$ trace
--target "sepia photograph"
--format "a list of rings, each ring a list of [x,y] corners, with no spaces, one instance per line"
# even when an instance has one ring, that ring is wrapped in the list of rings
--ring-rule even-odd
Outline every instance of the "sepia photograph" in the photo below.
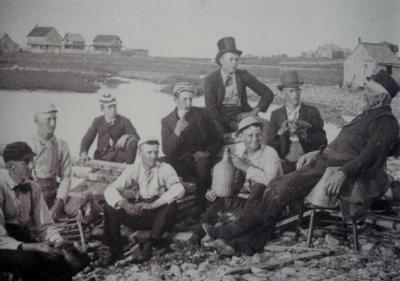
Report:
[[[193,281],[307,281],[400,280],[400,0],[394,0],[68,0],[0,0],[0,281],[145,281],[170,280]]]

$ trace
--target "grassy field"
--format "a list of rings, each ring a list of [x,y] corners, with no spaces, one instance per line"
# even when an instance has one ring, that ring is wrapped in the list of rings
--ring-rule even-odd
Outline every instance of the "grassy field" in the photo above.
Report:
[[[0,85],[1,89],[32,88],[40,88],[54,90],[59,83],[60,89],[66,89],[65,82],[71,84],[70,90],[80,92],[95,92],[97,87],[93,85],[95,81],[102,81],[108,76],[122,76],[149,81],[160,84],[172,84],[178,80],[182,80],[198,84],[200,75],[205,75],[218,68],[211,60],[180,58],[159,58],[137,59],[121,55],[61,55],[43,54],[17,53],[15,54],[4,54],[0,56],[0,68],[4,71],[1,77],[3,81]],[[263,81],[269,83],[278,81],[281,72],[288,69],[296,69],[300,71],[302,79],[307,83],[318,85],[337,85],[341,83],[342,75],[342,65],[337,63],[311,64],[303,63],[299,64],[295,61],[290,65],[287,60],[281,64],[274,62],[267,64],[248,64],[252,62],[244,60],[243,66]],[[53,83],[46,82],[47,78],[34,79],[33,83],[20,78],[24,71],[38,71],[38,76],[46,76],[40,74],[40,71],[55,72],[51,77]],[[82,79],[76,78],[73,73],[78,73]],[[86,82],[91,85],[85,86],[81,83]],[[27,76],[32,76],[32,73],[27,73]],[[14,71],[16,67],[20,72]],[[68,73],[67,78],[64,73]]]

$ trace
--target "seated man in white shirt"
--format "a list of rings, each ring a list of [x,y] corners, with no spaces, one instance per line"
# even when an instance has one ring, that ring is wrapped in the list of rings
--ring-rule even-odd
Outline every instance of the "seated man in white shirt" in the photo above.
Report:
[[[121,223],[133,230],[138,230],[151,229],[150,239],[140,245],[142,254],[140,258],[137,262],[145,261],[151,258],[152,246],[158,246],[165,228],[174,224],[174,216],[176,213],[176,200],[184,196],[185,190],[176,172],[169,164],[158,161],[159,151],[159,141],[155,138],[144,138],[140,140],[138,151],[139,158],[137,158],[134,164],[128,166],[118,179],[107,188],[104,194],[106,202],[104,212],[104,241],[106,245],[110,247],[111,253],[109,263],[113,263],[122,257],[122,246],[120,229]],[[123,196],[127,190],[134,194],[134,198],[129,200]]]

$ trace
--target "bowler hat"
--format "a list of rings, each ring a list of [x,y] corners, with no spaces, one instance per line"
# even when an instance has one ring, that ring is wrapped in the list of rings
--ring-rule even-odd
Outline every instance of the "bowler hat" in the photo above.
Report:
[[[262,127],[263,123],[260,118],[259,118],[255,116],[249,116],[244,118],[239,122],[238,126],[237,133],[238,134],[242,131],[248,127],[252,125],[258,125]]]
[[[22,161],[27,160],[35,156],[35,154],[32,150],[30,146],[24,142],[14,142],[9,144],[4,148],[3,155],[4,162],[6,163],[10,161]]]
[[[393,99],[400,90],[400,87],[398,83],[384,70],[380,70],[380,71],[373,75],[367,78],[368,80],[372,80],[376,82],[385,88]]]
[[[277,85],[277,87],[280,91],[284,88],[289,87],[293,88],[298,87],[304,83],[303,81],[300,81],[299,76],[297,71],[293,70],[288,70],[290,71],[285,71],[285,72],[281,74],[280,79],[281,84],[279,85]]]
[[[240,56],[242,53],[242,51],[237,49],[236,47],[235,40],[233,37],[224,37],[217,42],[218,49],[219,51],[216,56],[215,61],[217,64],[221,64],[219,62],[220,57],[224,54],[228,52],[230,52],[236,54]]]

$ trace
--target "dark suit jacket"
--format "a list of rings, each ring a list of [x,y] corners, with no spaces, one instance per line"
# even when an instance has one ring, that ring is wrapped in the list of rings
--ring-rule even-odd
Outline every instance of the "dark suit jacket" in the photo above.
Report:
[[[215,120],[224,126],[229,127],[229,121],[238,121],[233,118],[228,116],[221,111],[223,101],[225,96],[225,89],[221,75],[220,69],[208,75],[205,79],[204,86],[205,106]],[[239,95],[241,102],[242,112],[247,112],[253,110],[248,103],[247,98],[246,87],[248,87],[261,97],[261,99],[257,105],[263,113],[267,110],[273,99],[273,92],[265,85],[247,71],[245,70],[236,70],[236,81]]]
[[[205,109],[196,107],[192,107],[190,111],[185,118],[189,122],[189,126],[185,129],[179,137],[174,133],[176,124],[179,119],[176,109],[164,118],[162,120],[162,148],[168,162],[172,164],[186,157],[190,157],[197,151],[209,152],[211,157],[215,158],[222,146],[222,137],[216,127],[214,122]]]
[[[309,122],[312,126],[307,133],[307,138],[299,140],[302,147],[305,153],[319,149],[323,145],[327,144],[326,134],[323,128],[324,124],[318,109],[312,106],[302,103],[299,112],[299,120],[303,120]],[[271,117],[267,135],[267,144],[275,148],[281,158],[285,158],[289,151],[291,143],[289,134],[278,135],[277,133],[282,124],[287,118],[286,106],[282,106],[271,113]]]
[[[94,119],[93,123],[89,128],[85,135],[82,139],[80,152],[88,152],[90,147],[94,140],[96,136],[98,136],[97,143],[97,148],[95,154],[100,153],[106,152],[109,148],[109,142],[111,138],[115,144],[121,136],[126,134],[131,135],[138,141],[139,140],[139,136],[129,119],[121,115],[117,115],[115,121],[113,125],[107,123],[104,116],[100,116]]]

